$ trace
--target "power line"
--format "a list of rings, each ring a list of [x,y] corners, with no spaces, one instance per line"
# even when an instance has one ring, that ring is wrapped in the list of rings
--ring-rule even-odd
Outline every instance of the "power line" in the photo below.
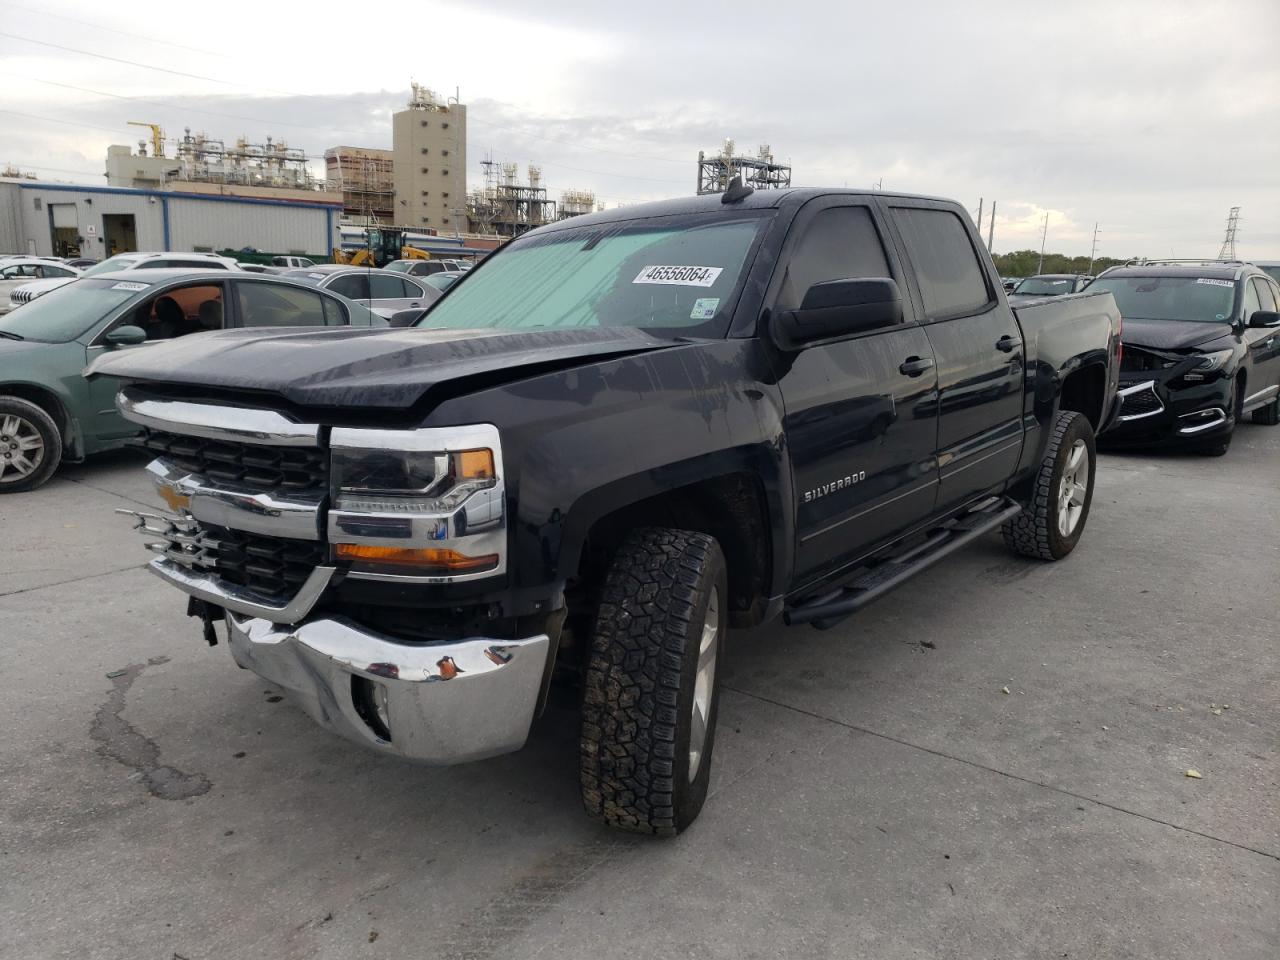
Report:
[[[64,51],[122,64],[148,69],[173,75],[231,86],[244,88],[244,85],[209,76],[178,71],[130,60],[97,53],[50,42],[30,38],[6,32],[0,30],[0,37],[4,37]]]
[[[104,91],[36,77],[24,77],[0,71],[0,75],[14,77],[15,79],[30,80],[49,85],[133,103],[150,105],[244,121],[264,124],[270,126],[286,126],[318,132],[320,128],[314,126],[227,113],[192,107],[170,101],[158,101],[116,94]]]
[[[38,12],[41,19],[51,18],[91,28],[96,31],[106,32],[142,40],[153,43],[166,45],[180,49],[204,54],[230,60],[235,60],[233,56],[220,52],[199,47],[191,46],[147,35],[129,32],[105,26],[99,23],[87,21],[79,18],[56,14],[43,9]],[[23,6],[11,0],[0,0],[0,3],[19,8]]]
[[[62,120],[56,118],[0,109],[0,113],[26,119],[80,127],[112,133],[120,132],[114,128],[108,128],[76,121]]]

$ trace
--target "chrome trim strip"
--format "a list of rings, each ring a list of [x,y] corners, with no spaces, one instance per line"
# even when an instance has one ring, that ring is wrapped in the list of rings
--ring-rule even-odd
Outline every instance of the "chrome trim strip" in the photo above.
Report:
[[[1227,416],[1223,408],[1213,407],[1187,414],[1181,415],[1180,419],[1200,416],[1206,414],[1213,414],[1213,419],[1207,422],[1179,428],[1179,433],[1183,435],[1193,435],[1219,426],[1226,422]]]
[[[117,394],[116,405],[120,413],[130,421],[149,428],[207,439],[278,446],[319,446],[319,424],[298,423],[277,412],[255,408],[230,407],[150,397],[133,387],[126,387]]]
[[[1166,410],[1163,402],[1155,391],[1156,380],[1148,380],[1117,391],[1117,396],[1120,400],[1120,409],[1119,414],[1116,418],[1117,422],[1129,422],[1160,414]],[[1138,393],[1144,390],[1149,390],[1159,405],[1157,409],[1137,414],[1123,415],[1124,400],[1129,396]]]
[[[491,424],[465,425],[404,430],[333,427],[329,441],[332,448],[383,449],[401,452],[434,452],[447,453],[487,447],[493,451],[497,476],[502,477],[500,437],[497,427]]]
[[[325,495],[323,491],[280,496],[269,491],[214,484],[198,475],[184,473],[162,457],[147,464],[146,470],[162,499],[173,509],[180,508],[196,520],[217,526],[270,536],[315,541],[321,539],[320,508]]]
[[[1265,401],[1280,392],[1280,385],[1273,385],[1273,386],[1265,388],[1245,398],[1242,402],[1244,404],[1250,404],[1256,401]]]
[[[293,624],[302,620],[320,598],[335,572],[335,568],[330,566],[315,567],[294,597],[286,605],[278,606],[266,603],[256,594],[224,585],[215,575],[188,570],[166,557],[159,557],[147,564],[150,571],[172,585],[192,596],[233,612],[263,619],[272,623]]]

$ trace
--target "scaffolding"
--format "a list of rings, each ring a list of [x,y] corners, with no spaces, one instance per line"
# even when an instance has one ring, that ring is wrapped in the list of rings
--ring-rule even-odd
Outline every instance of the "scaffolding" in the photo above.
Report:
[[[777,163],[768,144],[759,145],[756,156],[736,155],[734,139],[726,139],[719,154],[708,156],[700,150],[698,156],[697,194],[723,193],[735,176],[741,176],[744,185],[757,189],[778,189],[790,187],[792,171],[790,165]]]
[[[571,189],[562,191],[557,208],[557,219],[561,220],[594,212],[595,208],[595,194],[591,191]]]
[[[468,196],[467,215],[473,232],[508,237],[515,237],[557,219],[555,201],[547,199],[547,189],[541,185],[541,168],[532,164],[527,167],[528,185],[517,182],[518,164],[509,162],[498,163],[490,157],[480,163],[484,172],[484,186]]]
[[[325,151],[326,175],[329,182],[341,190],[343,198],[343,212],[345,216],[359,219],[368,224],[394,223],[394,194],[393,159],[391,151],[339,146]]]

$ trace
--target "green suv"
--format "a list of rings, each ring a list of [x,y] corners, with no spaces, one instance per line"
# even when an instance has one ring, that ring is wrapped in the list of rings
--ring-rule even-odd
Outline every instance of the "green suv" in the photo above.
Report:
[[[103,273],[58,288],[0,318],[0,494],[31,490],[47,481],[62,460],[73,461],[126,445],[138,432],[115,409],[116,384],[110,377],[88,382],[82,374],[87,365],[108,350],[145,349],[148,344],[223,328],[317,326],[385,327],[387,322],[364,307],[335,294],[282,279],[217,270],[152,270]]]

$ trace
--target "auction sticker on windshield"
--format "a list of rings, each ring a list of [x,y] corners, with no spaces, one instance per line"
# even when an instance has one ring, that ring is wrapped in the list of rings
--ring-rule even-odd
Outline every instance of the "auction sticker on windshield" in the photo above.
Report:
[[[691,319],[698,320],[707,320],[714,317],[721,299],[717,298],[698,298],[694,303],[690,316]]]
[[[705,287],[712,286],[722,271],[720,267],[660,265],[651,265],[644,267],[632,282],[636,284],[660,284]]]
[[[1234,281],[1216,279],[1200,278],[1196,280],[1196,284],[1206,285],[1210,285],[1226,287],[1234,287]]]
[[[113,290],[138,291],[147,289],[148,284],[139,282],[129,281],[122,281],[114,284],[111,288]]]

